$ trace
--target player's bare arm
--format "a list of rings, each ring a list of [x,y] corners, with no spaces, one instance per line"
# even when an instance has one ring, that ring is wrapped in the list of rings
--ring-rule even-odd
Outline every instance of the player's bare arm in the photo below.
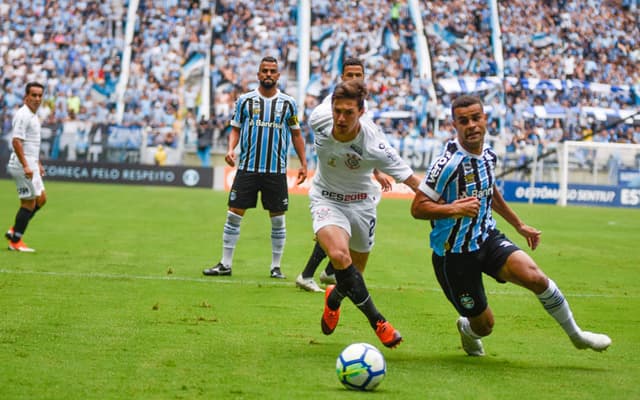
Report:
[[[411,214],[416,219],[424,219],[429,220],[449,218],[476,217],[480,209],[480,200],[475,197],[467,197],[462,199],[458,199],[451,203],[446,203],[435,201],[421,191],[417,190],[411,206]]]
[[[418,187],[421,181],[419,177],[418,177],[414,174],[413,173],[410,177],[403,181],[403,183],[409,187],[413,192],[417,192],[418,191]]]
[[[299,185],[305,181],[307,176],[307,166],[305,148],[305,143],[300,129],[292,129],[292,143],[297,154],[301,165],[298,170],[297,179],[297,185]]]
[[[236,158],[235,149],[239,141],[240,131],[238,127],[232,127],[231,132],[229,138],[227,155],[225,157],[225,161],[229,166],[234,167]]]
[[[527,241],[528,247],[535,251],[540,241],[541,233],[542,232],[537,229],[527,225],[522,221],[504,199],[500,192],[494,187],[494,190],[492,198],[492,209],[496,212],[515,228],[519,234],[523,236]]]
[[[392,178],[388,175],[382,172],[377,169],[374,169],[373,173],[374,177],[376,180],[381,186],[382,191],[385,192],[390,191],[392,188]]]

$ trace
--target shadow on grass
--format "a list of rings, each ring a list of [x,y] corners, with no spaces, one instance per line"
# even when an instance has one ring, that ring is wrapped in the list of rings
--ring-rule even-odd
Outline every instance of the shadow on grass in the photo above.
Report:
[[[489,373],[492,369],[495,372],[503,370],[515,370],[530,371],[534,374],[541,369],[548,371],[599,372],[608,372],[609,368],[582,365],[569,363],[565,361],[561,363],[555,362],[550,356],[548,360],[541,361],[537,355],[532,356],[531,360],[515,359],[511,359],[490,354],[483,357],[474,357],[463,354],[442,354],[426,355],[404,353],[396,356],[391,355],[387,355],[387,361],[392,363],[401,369],[403,365],[414,366],[416,362],[425,363],[435,369],[450,369],[453,371],[459,371],[468,368],[473,368],[480,367]]]

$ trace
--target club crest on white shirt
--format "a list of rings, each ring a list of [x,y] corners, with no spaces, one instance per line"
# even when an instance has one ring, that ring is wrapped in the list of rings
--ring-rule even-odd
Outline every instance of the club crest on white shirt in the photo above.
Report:
[[[360,162],[361,158],[356,154],[348,153],[346,154],[347,158],[345,161],[345,165],[350,169],[356,169],[360,168]]]

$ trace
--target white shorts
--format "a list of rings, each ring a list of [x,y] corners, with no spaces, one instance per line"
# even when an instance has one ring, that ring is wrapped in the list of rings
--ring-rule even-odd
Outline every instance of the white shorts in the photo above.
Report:
[[[310,206],[313,222],[313,229],[316,234],[321,228],[331,225],[337,226],[345,230],[350,236],[349,248],[357,252],[364,253],[370,252],[374,244],[376,221],[376,207],[353,207],[330,201],[315,199],[311,201]]]
[[[13,177],[16,184],[17,191],[19,199],[33,199],[41,195],[45,188],[40,172],[38,160],[27,158],[27,162],[30,168],[33,172],[33,176],[32,179],[28,179],[25,175],[22,165],[14,154],[11,155],[7,168],[8,173]]]

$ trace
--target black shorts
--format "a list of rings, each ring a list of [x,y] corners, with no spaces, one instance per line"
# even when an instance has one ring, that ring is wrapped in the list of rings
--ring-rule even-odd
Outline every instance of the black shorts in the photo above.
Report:
[[[454,306],[461,316],[474,317],[482,313],[486,308],[488,304],[482,278],[482,273],[486,273],[501,283],[505,283],[496,276],[512,253],[520,249],[497,230],[492,230],[487,239],[481,246],[480,250],[469,253],[453,253],[447,252],[443,257],[433,253],[432,260],[435,273],[440,285],[448,299]]]
[[[261,192],[261,201],[264,209],[274,212],[282,212],[288,210],[288,191],[287,178],[286,174],[255,173],[251,172],[237,171],[229,196],[228,206],[233,208],[244,209],[255,208],[257,203],[258,192]]]

